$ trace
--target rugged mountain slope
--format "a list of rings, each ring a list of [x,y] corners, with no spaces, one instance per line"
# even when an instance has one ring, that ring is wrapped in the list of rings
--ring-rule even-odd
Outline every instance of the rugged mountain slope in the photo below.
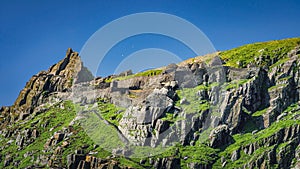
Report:
[[[118,75],[95,79],[83,65],[78,54],[69,48],[65,58],[47,71],[43,71],[32,77],[20,93],[13,106],[1,108],[0,139],[1,144],[0,153],[1,168],[152,168],[300,168],[300,162],[300,68],[300,38],[288,39],[247,45],[231,50],[194,58],[177,64],[172,64],[162,68],[134,74],[129,71]],[[157,147],[162,150],[149,156],[150,147]],[[130,149],[126,146],[127,142],[143,149]],[[139,154],[141,156],[129,158],[131,153]],[[109,136],[110,140],[101,142]],[[91,136],[90,131],[97,132]],[[103,120],[106,125],[98,122]]]

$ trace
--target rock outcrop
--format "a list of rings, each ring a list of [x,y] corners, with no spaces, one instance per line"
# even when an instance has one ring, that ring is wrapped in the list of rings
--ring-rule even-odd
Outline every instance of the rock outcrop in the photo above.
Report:
[[[212,130],[209,137],[210,137],[210,146],[214,148],[225,146],[232,143],[233,142],[233,138],[231,137],[229,129],[227,125],[220,125]]]
[[[71,90],[73,83],[77,83],[86,81],[90,81],[93,79],[93,75],[84,67],[77,52],[74,52],[70,47],[67,51],[65,58],[56,64],[50,67],[48,71],[42,71],[32,77],[26,84],[24,88],[20,93],[13,106],[9,108],[3,108],[2,112],[8,116],[10,116],[11,122],[18,120],[23,120],[34,112],[36,107],[40,105],[45,103],[50,102],[48,95],[52,94],[56,92],[66,92]]]

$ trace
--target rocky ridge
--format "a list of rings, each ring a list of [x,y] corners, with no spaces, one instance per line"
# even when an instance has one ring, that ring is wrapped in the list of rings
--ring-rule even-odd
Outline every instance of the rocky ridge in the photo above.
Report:
[[[1,107],[1,114],[1,166],[9,168],[16,166],[23,168],[49,167],[54,168],[127,168],[178,168],[284,168],[299,167],[300,115],[299,97],[300,93],[300,68],[300,49],[299,44],[300,40],[296,38],[275,42],[281,45],[286,43],[295,45],[288,50],[282,47],[273,49],[273,42],[265,43],[263,47],[259,44],[258,56],[251,61],[241,59],[237,62],[233,62],[229,51],[194,58],[178,64],[174,64],[154,70],[133,74],[129,71],[119,75],[93,79],[92,75],[83,65],[78,54],[69,49],[64,59],[53,66],[47,71],[43,71],[31,78],[19,95],[14,105],[10,107]],[[87,115],[86,106],[100,109],[98,113],[104,121],[113,126],[121,133],[124,139],[137,146],[143,146],[172,145],[173,141],[177,143],[174,148],[163,153],[150,157],[143,157],[136,159],[126,158],[127,148],[113,149],[113,153],[107,152],[85,133],[80,124]],[[234,50],[242,55],[244,48]],[[91,97],[92,93],[97,93],[96,98]],[[70,97],[74,93],[79,97]],[[73,99],[74,103],[67,100]]]

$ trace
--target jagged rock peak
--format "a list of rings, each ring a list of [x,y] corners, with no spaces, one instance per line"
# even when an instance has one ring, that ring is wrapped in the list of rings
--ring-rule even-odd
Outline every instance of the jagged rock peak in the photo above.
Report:
[[[24,88],[20,93],[14,104],[15,111],[19,114],[30,114],[34,108],[43,103],[48,94],[55,92],[63,92],[70,91],[72,84],[77,82],[89,81],[93,79],[93,75],[84,67],[79,56],[78,52],[74,52],[70,47],[67,51],[65,58],[60,61],[49,68],[48,71],[42,71],[35,75],[31,77],[31,78],[26,84]],[[23,116],[19,118],[23,119]]]
[[[76,73],[76,69],[78,69],[82,66],[81,63],[80,56],[79,58],[78,52],[74,52],[71,48],[68,48],[66,55],[64,59],[60,61],[56,64],[50,67],[49,71],[48,69],[49,74],[58,75],[67,77],[72,76],[74,76],[74,73]]]

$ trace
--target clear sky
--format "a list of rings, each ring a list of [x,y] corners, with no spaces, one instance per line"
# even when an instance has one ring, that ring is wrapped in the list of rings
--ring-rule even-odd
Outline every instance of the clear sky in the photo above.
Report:
[[[42,70],[47,70],[50,66],[63,58],[67,48],[71,47],[76,51],[80,51],[82,47],[87,40],[93,33],[106,24],[120,17],[139,12],[162,12],[172,14],[178,16],[187,20],[195,25],[203,31],[211,41],[217,50],[225,50],[245,44],[249,43],[300,36],[300,0],[249,0],[245,1],[241,0],[192,0],[187,1],[169,0],[134,0],[106,0],[94,1],[42,0],[0,0],[0,71],[1,75],[0,92],[0,105],[11,105],[14,101],[19,93],[31,76]],[[113,55],[122,55],[129,46],[141,49],[144,47],[159,47],[187,57],[192,54],[187,50],[176,50],[178,43],[171,40],[155,40],[156,37],[150,37],[145,36],[143,40],[139,40],[140,36],[135,39],[129,39],[110,52]],[[151,42],[146,39],[155,39]]]

